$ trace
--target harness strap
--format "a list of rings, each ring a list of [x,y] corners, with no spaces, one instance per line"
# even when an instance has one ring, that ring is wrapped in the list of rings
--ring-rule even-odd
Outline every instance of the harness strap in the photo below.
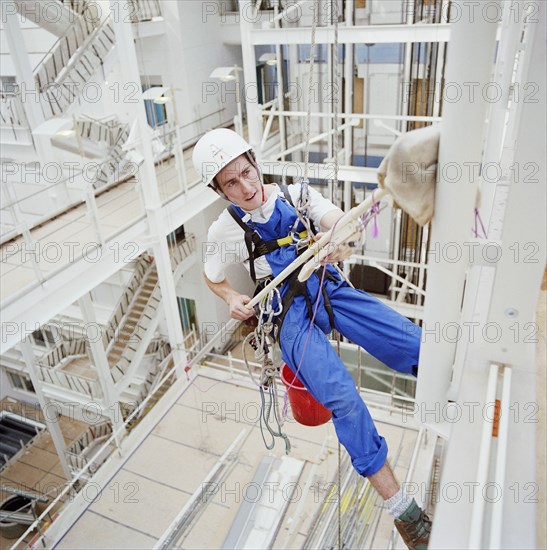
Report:
[[[244,222],[236,211],[233,205],[229,205],[228,211],[232,217],[244,231],[244,237],[249,256],[250,275],[254,283],[256,283],[256,275],[254,263],[256,259],[278,249],[283,246],[288,246],[294,242],[292,234],[278,239],[264,240],[259,233]],[[297,235],[301,239],[305,239],[308,235],[307,231],[302,231]],[[285,196],[290,198],[288,190],[284,189]]]
[[[286,281],[288,288],[282,299],[283,308],[281,314],[275,318],[275,322],[278,328],[277,334],[280,335],[285,316],[288,310],[292,304],[296,296],[301,295],[305,296],[306,303],[310,317],[313,315],[313,309],[311,301],[306,290],[306,282],[302,282],[298,281],[298,274],[300,270],[298,269],[288,277]]]
[[[299,282],[297,277],[299,270],[295,273],[291,274],[287,280],[288,288],[282,300],[282,313],[274,319],[277,327],[277,335],[280,335],[285,316],[288,310],[296,297],[300,295],[304,296],[310,320],[313,318],[313,305],[307,291],[306,282]],[[331,328],[334,329],[334,312],[328,295],[324,286],[322,286],[321,290],[324,300],[324,307],[328,315]],[[337,282],[339,280],[331,273],[327,271],[325,275],[326,279]]]

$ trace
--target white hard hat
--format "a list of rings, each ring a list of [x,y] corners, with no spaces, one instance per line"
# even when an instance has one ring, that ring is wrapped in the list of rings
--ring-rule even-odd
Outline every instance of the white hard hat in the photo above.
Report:
[[[232,161],[241,155],[251,151],[252,147],[238,134],[231,130],[223,128],[219,128],[206,133],[197,143],[194,148],[192,158],[194,167],[197,173],[201,175],[202,181],[205,185],[210,185],[214,187],[214,179],[220,171]]]

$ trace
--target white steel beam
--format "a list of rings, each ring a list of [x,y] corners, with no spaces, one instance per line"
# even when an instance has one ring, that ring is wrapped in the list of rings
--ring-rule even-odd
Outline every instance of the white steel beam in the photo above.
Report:
[[[13,62],[17,78],[17,83],[23,88],[25,95],[22,96],[24,109],[32,130],[44,122],[44,116],[38,98],[38,93],[36,84],[30,64],[30,58],[27,50],[25,41],[21,30],[18,16],[14,12],[14,5],[7,2],[1,2],[3,30],[7,40],[10,56]],[[33,95],[32,99],[28,100],[32,93]]]
[[[29,375],[41,408],[45,422],[57,453],[65,478],[70,481],[72,477],[72,473],[67,461],[65,453],[66,449],[66,444],[60,426],[59,420],[55,414],[56,408],[48,406],[54,402],[46,397],[42,388],[43,384],[37,373],[35,364],[36,358],[31,344],[28,337],[20,343],[19,348],[23,357],[26,367],[26,371]]]
[[[177,376],[182,376],[184,366],[186,362],[186,355],[184,351],[184,338],[178,309],[177,298],[168,247],[165,236],[167,232],[165,217],[159,192],[151,143],[147,137],[148,127],[144,102],[140,96],[140,102],[132,104],[125,102],[125,108],[130,114],[131,118],[137,122],[139,141],[136,148],[144,157],[144,162],[139,168],[138,178],[149,225],[151,235],[154,241],[153,248],[158,274],[159,284],[161,288],[163,309],[165,313],[168,333],[171,346],[173,350],[175,367],[177,371]],[[116,37],[116,45],[122,70],[123,79],[128,83],[140,82],[139,69],[132,30],[124,21],[114,18],[113,24]],[[122,4],[120,8],[129,8],[128,0],[109,0],[113,10],[117,4]]]
[[[442,120],[441,117],[433,116],[398,115],[372,114],[349,113],[341,113],[337,115],[341,120],[346,118],[359,121],[362,120],[380,120],[411,121],[438,122]],[[302,118],[307,117],[307,112],[303,111],[276,111],[275,115],[287,117],[298,117]],[[334,114],[332,113],[320,112],[312,112],[311,116],[315,118],[333,118]],[[261,111],[262,116],[270,115],[270,111],[263,108]]]
[[[101,338],[86,338],[93,363],[96,369],[106,405],[106,413],[112,422],[115,433],[119,431],[124,436],[124,423],[120,407],[119,394],[116,393],[108,359],[106,351],[103,344],[102,332],[96,318],[94,305],[91,299],[91,295],[87,293],[78,300],[78,304],[86,327],[92,326],[97,328],[97,332],[101,334]],[[114,438],[119,449],[119,435]]]
[[[495,343],[490,340],[483,342],[485,358],[528,370],[535,369],[535,337],[524,336],[536,330],[536,306],[546,259],[546,221],[545,217],[547,165],[545,158],[546,142],[544,123],[546,116],[546,74],[544,64],[546,54],[545,31],[546,5],[541,3],[541,23],[533,23],[527,32],[533,35],[525,46],[525,65],[522,76],[524,82],[533,82],[537,90],[532,100],[513,103],[515,110],[515,133],[507,136],[508,144],[514,144],[514,152],[509,151],[509,159],[514,161],[507,171],[509,181],[507,201],[502,230],[502,245],[499,252],[487,321],[498,323],[500,336]],[[521,167],[520,175],[515,167]]]
[[[431,250],[444,250],[447,245],[456,245],[461,250],[469,239],[477,193],[478,174],[462,173],[456,182],[444,167],[451,166],[462,168],[469,165],[478,166],[482,159],[483,137],[488,104],[482,95],[475,97],[469,94],[462,94],[460,102],[444,104],[438,160],[439,172],[435,200],[435,213],[432,223]],[[456,263],[431,252],[428,272],[427,295],[425,300],[423,333],[416,398],[419,409],[430,410],[446,405],[457,342],[443,338],[433,338],[431,331],[442,330],[451,324],[460,322],[462,298],[468,265],[467,257],[463,253]],[[478,15],[473,24],[461,18],[453,26],[446,71],[446,81],[462,87],[467,83],[474,83],[482,91],[490,81],[498,24]],[[449,427],[440,419],[435,418],[425,423],[440,434],[445,435]]]
[[[304,163],[300,162],[271,160],[263,160],[261,163],[262,172],[265,174],[282,176],[287,177],[302,178],[304,175]],[[339,166],[338,175],[340,181],[348,181],[368,183],[377,183],[377,168],[372,168],[349,166]],[[334,171],[334,167],[333,163],[324,164],[310,163],[308,174],[310,178],[314,178],[327,180],[333,178]]]
[[[444,42],[449,42],[451,25],[444,23],[440,24],[386,25],[340,27],[338,40],[339,44],[386,43]],[[307,27],[301,28],[283,28],[281,32],[275,29],[251,29],[250,34],[252,45],[297,44],[311,44],[312,29]],[[334,44],[334,27],[319,27],[316,31],[316,44]]]
[[[243,64],[244,82],[244,90],[255,90],[258,94],[258,89],[256,73],[256,59],[255,50],[252,44],[252,22],[248,21],[243,15],[240,19],[241,44]],[[260,151],[259,147],[262,135],[262,121],[260,117],[257,100],[246,100],[248,136],[248,141],[256,153],[260,158]],[[240,13],[253,13],[254,8],[252,0],[239,0]],[[247,92],[243,97],[247,97]]]

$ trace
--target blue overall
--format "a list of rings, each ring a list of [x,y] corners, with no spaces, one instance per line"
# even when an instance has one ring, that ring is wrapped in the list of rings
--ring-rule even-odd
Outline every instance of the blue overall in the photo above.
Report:
[[[317,270],[308,280],[306,285],[309,298],[314,306],[319,294],[320,301],[303,360],[301,360],[311,321],[307,304],[304,295],[297,295],[286,313],[279,338],[283,359],[296,374],[300,362],[298,377],[316,400],[332,411],[332,416],[337,435],[351,457],[353,466],[360,475],[369,476],[375,473],[384,465],[387,455],[387,445],[384,438],[378,434],[368,409],[357,391],[353,380],[327,338],[332,329],[320,287],[321,270]],[[322,281],[334,314],[334,328],[389,367],[399,372],[416,374],[420,343],[420,330],[407,319],[367,293],[350,287],[330,265],[326,267],[334,277]],[[295,210],[284,198],[278,197],[271,217],[266,223],[246,222],[266,240],[287,237],[297,217]],[[282,247],[265,255],[275,277],[296,258],[296,247],[292,245]],[[282,296],[286,293],[288,286],[286,281],[280,289]],[[243,218],[244,212],[236,206],[237,213]]]

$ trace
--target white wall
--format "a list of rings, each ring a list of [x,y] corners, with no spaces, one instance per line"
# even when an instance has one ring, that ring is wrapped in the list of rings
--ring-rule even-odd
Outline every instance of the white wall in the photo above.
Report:
[[[364,114],[385,115],[401,115],[400,109],[403,80],[400,64],[359,64],[358,69],[358,78],[364,78],[365,84],[365,89],[363,110]],[[376,126],[373,121],[366,121],[368,137],[367,146],[367,155],[384,156],[389,148],[394,142],[396,137],[393,133],[381,127]],[[364,154],[365,129],[354,129],[355,138],[354,149],[355,154]],[[398,130],[398,123],[387,120],[383,122],[393,128]]]
[[[163,84],[176,88],[176,100],[179,118],[179,124],[184,126],[182,133],[183,142],[192,141],[208,129],[232,120],[236,112],[235,95],[229,95],[222,97],[221,93],[223,89],[219,81],[212,80],[208,77],[215,68],[225,66],[242,65],[241,48],[236,46],[227,46],[223,44],[220,30],[221,26],[220,16],[204,16],[204,3],[200,0],[185,0],[181,2],[162,2],[167,28],[167,43],[168,65],[158,64],[167,71],[162,74]],[[219,109],[222,113],[207,117]],[[204,87],[208,91],[208,95],[203,95]]]
[[[57,40],[56,36],[40,27],[28,19],[23,19],[18,13],[17,16],[19,20],[24,42],[24,47],[29,56],[30,65],[32,69],[38,64],[51,47]],[[0,75],[5,76],[15,76],[16,74],[14,65],[9,50],[5,32],[3,26],[0,21]]]

